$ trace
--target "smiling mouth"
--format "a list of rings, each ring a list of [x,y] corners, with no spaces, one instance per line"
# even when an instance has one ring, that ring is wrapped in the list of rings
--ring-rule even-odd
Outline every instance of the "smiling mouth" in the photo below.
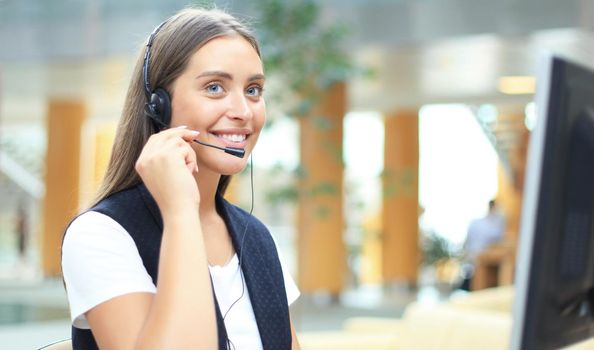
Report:
[[[239,143],[244,141],[247,139],[247,135],[243,134],[213,134],[217,137],[225,140],[230,142]]]
[[[239,131],[231,130],[225,131],[221,130],[219,131],[214,131],[208,132],[212,135],[221,140],[225,143],[229,145],[237,144],[240,146],[248,139],[251,133],[244,131]]]

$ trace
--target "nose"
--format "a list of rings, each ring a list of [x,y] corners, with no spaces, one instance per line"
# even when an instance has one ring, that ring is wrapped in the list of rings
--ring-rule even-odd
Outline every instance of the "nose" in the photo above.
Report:
[[[250,102],[243,92],[243,91],[231,94],[230,99],[230,103],[229,108],[227,113],[228,117],[232,119],[236,119],[247,120],[253,118],[253,112],[251,107]]]

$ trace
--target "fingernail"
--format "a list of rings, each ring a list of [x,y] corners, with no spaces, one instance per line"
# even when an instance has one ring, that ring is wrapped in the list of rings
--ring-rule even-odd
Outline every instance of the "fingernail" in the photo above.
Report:
[[[182,126],[178,126],[175,128],[180,129],[187,128],[187,126],[185,125],[180,125]]]
[[[196,130],[193,130],[191,131],[197,135],[201,133],[200,132]]]

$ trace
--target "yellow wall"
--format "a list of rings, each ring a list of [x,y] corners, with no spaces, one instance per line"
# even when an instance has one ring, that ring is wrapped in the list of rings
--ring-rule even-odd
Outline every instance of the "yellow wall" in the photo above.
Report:
[[[81,147],[82,156],[81,159],[81,189],[79,205],[82,209],[87,207],[94,198],[99,187],[103,179],[111,154],[117,126],[117,122],[113,121],[106,121],[102,122],[89,122],[84,128],[85,141]]]
[[[300,120],[300,141],[301,163],[304,170],[303,176],[300,180],[300,193],[297,230],[298,242],[298,280],[301,291],[305,293],[324,290],[336,295],[343,289],[346,266],[343,233],[344,228],[342,195],[343,181],[342,147],[343,129],[343,118],[346,112],[346,93],[344,84],[338,84],[320,98],[320,103],[310,115]]]
[[[69,222],[78,210],[79,186],[79,170],[81,127],[87,114],[86,106],[83,101],[53,99],[49,101],[47,120],[47,148],[45,181],[46,189],[43,208],[43,230],[41,242],[42,270],[44,276],[57,276],[61,275],[60,260],[61,243],[64,231]]]
[[[418,175],[419,153],[418,110],[400,110],[386,115],[385,122],[385,135],[383,189],[382,242],[382,270],[384,282],[407,282],[416,283],[419,263],[418,232]]]

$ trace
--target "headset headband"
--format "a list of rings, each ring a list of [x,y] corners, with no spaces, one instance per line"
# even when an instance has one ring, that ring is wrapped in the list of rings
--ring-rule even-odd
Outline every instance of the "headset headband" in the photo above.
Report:
[[[144,57],[143,70],[143,79],[146,96],[150,101],[150,97],[153,91],[150,84],[149,77],[149,71],[151,51],[152,44],[155,36],[159,31],[163,25],[165,25],[168,21],[164,21],[156,27],[150,35],[147,42],[146,49]]]

